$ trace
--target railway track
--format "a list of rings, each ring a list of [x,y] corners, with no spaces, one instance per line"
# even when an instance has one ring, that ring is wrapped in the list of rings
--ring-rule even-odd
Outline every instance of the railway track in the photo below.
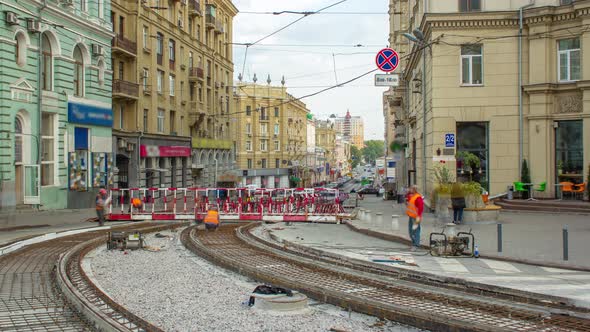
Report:
[[[161,331],[156,327],[131,313],[113,301],[88,278],[81,266],[83,257],[90,251],[104,243],[106,230],[78,234],[30,245],[12,253],[0,256],[0,331],[92,331],[96,330],[121,331]],[[153,232],[178,227],[183,224],[139,223],[113,228],[118,231],[130,231]]]
[[[357,266],[349,262],[347,267],[336,262],[285,251],[253,239],[248,231],[256,225],[251,224],[246,226],[226,225],[216,232],[197,231],[195,227],[185,229],[181,236],[183,244],[189,249],[215,263],[262,281],[301,291],[313,298],[345,308],[429,330],[448,331],[590,331],[590,323],[587,310],[571,308],[565,304],[562,309],[554,303],[546,307],[535,299],[524,300],[512,295],[512,300],[490,292],[481,292],[477,294],[472,291],[442,287],[436,287],[435,283],[426,284],[417,280],[409,280],[368,270],[363,266]]]

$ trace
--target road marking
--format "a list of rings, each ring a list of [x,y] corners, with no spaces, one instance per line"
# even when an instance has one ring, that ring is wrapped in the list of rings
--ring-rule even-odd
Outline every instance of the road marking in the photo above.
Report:
[[[546,272],[555,273],[579,273],[579,271],[562,269],[556,268],[546,267],[542,267],[540,268],[546,271]]]
[[[445,272],[458,273],[468,273],[469,271],[463,264],[456,259],[446,258],[447,259],[442,258],[444,259],[437,259],[437,262]]]
[[[497,273],[497,274],[510,273],[520,273],[523,271],[521,271],[513,265],[509,263],[495,260],[480,259],[481,263],[482,262]]]

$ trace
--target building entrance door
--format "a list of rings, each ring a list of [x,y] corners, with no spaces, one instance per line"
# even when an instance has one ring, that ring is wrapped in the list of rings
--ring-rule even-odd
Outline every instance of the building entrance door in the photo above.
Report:
[[[15,167],[15,187],[16,201],[16,205],[20,205],[24,204],[24,191],[23,166],[17,164]]]

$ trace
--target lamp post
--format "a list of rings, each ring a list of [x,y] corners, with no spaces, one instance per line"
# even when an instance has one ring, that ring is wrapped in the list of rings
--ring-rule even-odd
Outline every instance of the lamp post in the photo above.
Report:
[[[423,135],[422,139],[423,145],[422,150],[423,172],[423,190],[426,194],[426,183],[427,185],[426,177],[427,173],[426,168],[426,105],[426,55],[425,48],[429,46],[425,41],[425,37],[423,33],[418,29],[414,29],[412,33],[413,34],[405,33],[402,35],[417,45],[417,46],[422,48],[423,63],[422,70],[422,83],[421,85],[422,91],[423,121]]]

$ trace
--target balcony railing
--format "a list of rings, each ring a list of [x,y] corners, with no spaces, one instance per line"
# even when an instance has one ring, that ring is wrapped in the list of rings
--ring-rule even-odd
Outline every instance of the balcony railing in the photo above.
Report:
[[[209,29],[214,29],[216,25],[216,20],[215,16],[214,16],[210,14],[206,14],[206,27]]]
[[[189,70],[189,80],[193,81],[197,79],[200,80],[204,80],[204,72],[203,68],[199,67],[191,67]]]
[[[134,99],[134,100],[138,99],[139,91],[139,84],[134,83],[122,80],[115,79],[117,80],[113,80],[112,86],[113,88],[113,97],[118,97],[130,99]]]
[[[137,54],[137,43],[127,39],[124,37],[120,35],[116,35],[113,39],[112,41],[113,51],[117,52],[118,51],[125,53],[129,55],[136,56]]]
[[[200,16],[202,15],[200,1],[196,0],[189,0],[189,15],[194,16]]]
[[[269,121],[269,115],[260,115],[260,121]]]

